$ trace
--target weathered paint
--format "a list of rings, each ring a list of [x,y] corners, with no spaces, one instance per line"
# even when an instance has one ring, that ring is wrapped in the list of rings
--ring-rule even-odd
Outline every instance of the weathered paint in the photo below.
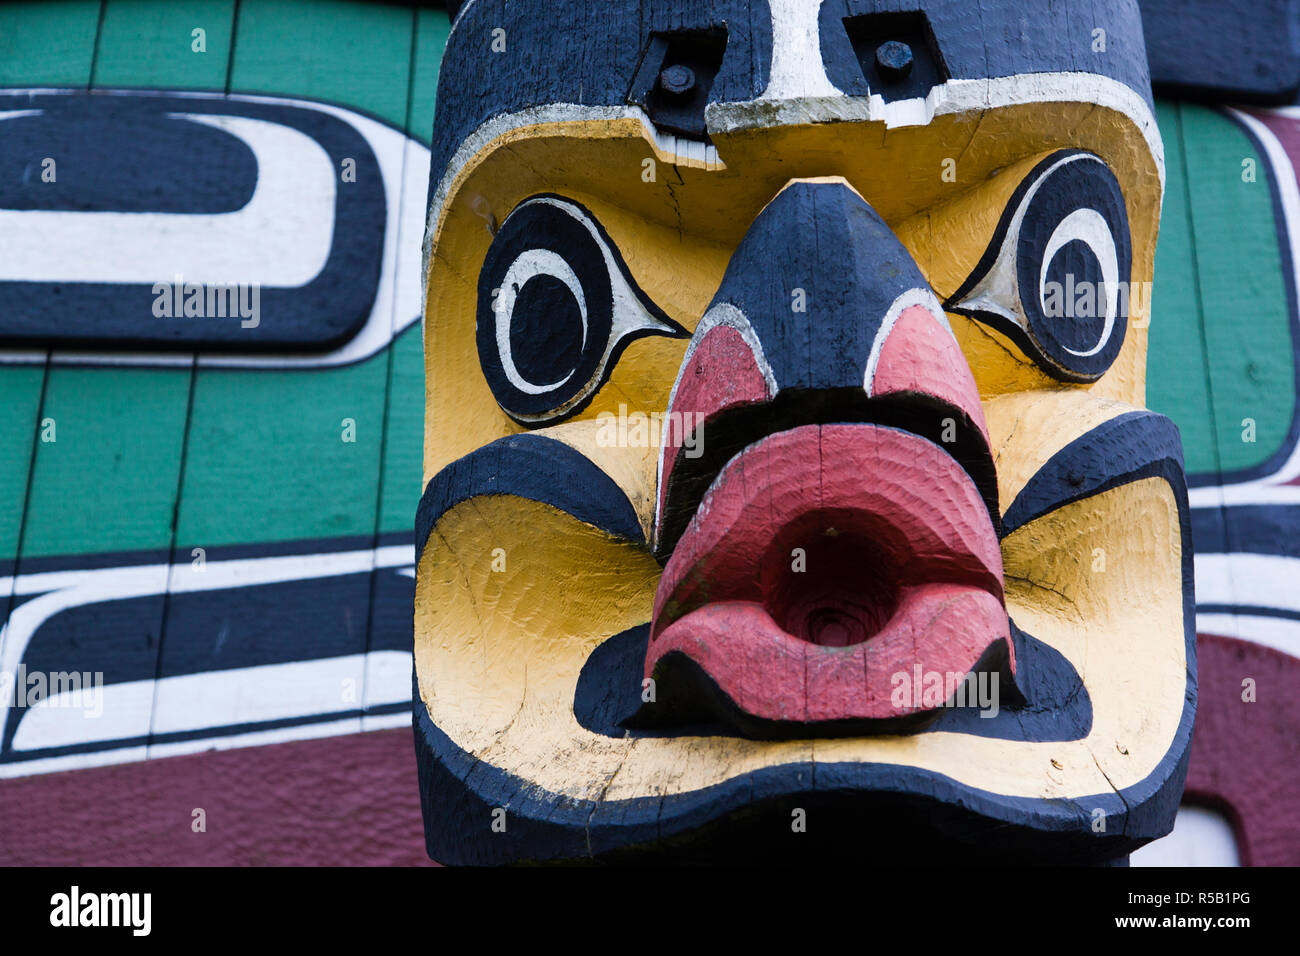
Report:
[[[89,368],[100,356],[60,356],[50,365],[40,344],[0,370],[5,455],[0,458],[0,601],[33,606],[46,584],[90,602],[54,615],[36,667],[104,666],[110,682],[143,652],[143,682],[116,685],[152,706],[158,654],[146,638],[162,620],[153,602],[171,588],[172,660],[201,668],[190,676],[247,694],[243,724],[212,726],[235,709],[174,706],[147,719],[160,736],[87,741],[83,722],[58,709],[24,716],[29,739],[63,744],[51,758],[26,762],[4,752],[1,774],[31,775],[32,788],[0,783],[1,818],[27,821],[5,848],[56,846],[34,808],[57,807],[58,828],[76,820],[105,832],[114,820],[134,835],[135,857],[122,844],[98,862],[161,862],[179,846],[163,833],[141,842],[149,821],[192,798],[143,803],[170,760],[69,776],[43,771],[206,749],[216,737],[232,746],[357,730],[356,711],[342,718],[273,690],[297,672],[323,690],[365,650],[367,685],[401,657],[410,617],[410,517],[420,490],[421,333],[393,311],[391,342],[373,354],[380,373],[325,372],[317,363],[280,376],[253,407],[243,396],[264,369],[225,372],[229,383],[187,408],[193,374],[188,354],[168,369]],[[1284,188],[1293,171],[1243,115],[1170,101],[1156,102],[1166,175],[1146,384],[1148,406],[1176,419],[1186,448],[1197,549],[1200,629],[1297,653],[1289,543],[1296,541],[1286,468],[1295,447],[1295,271]],[[326,17],[246,0],[234,25],[232,3],[157,4],[114,1],[7,4],[0,10],[0,83],[12,87],[199,89],[313,98],[378,114],[407,134],[403,163],[416,163],[429,141],[439,58],[451,24],[442,10],[394,11],[370,5],[330,4]],[[1009,193],[1041,156],[1004,166],[991,120],[987,147],[951,121],[934,144],[900,122],[916,110],[883,103],[862,110],[888,128],[886,170],[947,142],[962,159],[952,189],[971,196],[922,213],[890,204],[886,178],[849,164],[820,172],[846,177],[878,206],[941,296],[953,292],[981,253]],[[1238,730],[1193,747],[1190,795],[1235,804],[1244,862],[1295,862],[1293,813],[1278,796],[1300,791],[1265,738]],[[788,176],[773,166],[768,178],[703,214],[722,227],[706,241],[658,256],[654,227],[628,227],[637,217],[593,202],[649,294],[689,329],[702,313],[726,266],[726,248]],[[960,316],[950,316],[954,333],[979,374],[982,393],[1008,395],[987,412],[1049,455],[1124,409],[1059,397],[1051,419],[1075,424],[1065,433],[1024,413],[1015,393],[1051,383],[1035,365],[1001,364],[1007,343]],[[588,169],[624,169],[637,179],[648,157],[659,162],[659,187],[640,184],[638,214],[673,223],[668,176],[681,202],[701,205],[696,170],[719,169],[718,155],[671,136],[647,135],[644,124],[632,133],[635,151],[595,153]],[[596,464],[626,497],[625,533],[653,534],[656,450],[606,448],[588,422],[557,425],[552,436]],[[1204,636],[1201,666],[1205,721],[1287,720],[1265,688],[1257,704],[1240,702],[1241,671],[1273,672],[1224,660]],[[795,100],[767,71],[756,101],[714,113],[739,150],[779,156],[789,145],[743,133],[757,116],[798,122]],[[324,409],[378,404],[355,458],[319,456]],[[1061,704],[1051,720],[1083,733],[1093,706],[1079,710],[1075,668],[1032,636],[1016,634],[1017,645],[1058,672]],[[214,447],[242,436],[237,467],[225,468],[219,455],[188,465],[182,494],[176,436],[190,436],[197,412]],[[596,810],[585,854],[649,833],[625,804]],[[559,173],[546,154],[525,140],[513,143],[527,162],[482,182],[481,196],[495,197],[512,176],[527,188]],[[1028,462],[1003,454],[996,461],[1003,509],[1029,479]],[[1064,110],[1052,122],[1097,146],[1107,138],[1098,121]],[[1225,795],[1199,783],[1208,772],[1253,781],[1250,760],[1270,783]],[[644,355],[647,367],[678,368],[684,343],[664,340]],[[44,397],[51,387],[62,449],[39,442]],[[464,454],[484,441],[471,411],[462,410],[455,436]],[[388,45],[384,62],[368,62],[351,40],[370,31]],[[1292,121],[1285,112],[1254,114],[1281,144]],[[1112,399],[1140,404],[1140,374],[1127,373]],[[647,638],[629,625],[630,654],[606,644],[640,668]],[[954,231],[971,239],[936,257],[931,235]],[[360,726],[404,718],[399,700],[362,718]],[[856,66],[839,38],[844,58],[826,69],[826,89]],[[191,573],[191,547],[208,547],[209,579]],[[189,50],[191,19],[206,27],[207,55]],[[177,539],[167,515],[180,506],[194,538]],[[250,844],[229,845],[228,863],[260,859]],[[372,753],[358,764],[369,777],[396,758]],[[1218,32],[1222,63],[1243,62],[1229,48],[1238,34]],[[258,819],[241,796],[230,809],[258,833]],[[287,426],[249,425],[270,403]],[[237,33],[241,83],[228,76],[230,41]],[[835,140],[805,129],[809,148],[826,153]],[[797,59],[784,58],[781,83],[801,76]],[[92,862],[84,847],[68,848],[60,861]],[[391,42],[397,20],[409,24],[411,43]],[[418,246],[422,212],[400,241]],[[992,83],[978,92],[989,103],[1010,87]],[[357,496],[370,498],[376,518],[350,506]],[[1241,441],[1245,417],[1256,422],[1256,442]],[[1256,182],[1241,179],[1245,159],[1257,162]],[[121,802],[85,801],[83,786]],[[516,198],[489,209],[499,223]],[[486,236],[481,206],[468,221]],[[21,547],[26,559],[16,583],[11,574]],[[41,477],[28,498],[28,476],[35,463]],[[349,745],[320,742],[322,758]],[[1246,16],[1244,35],[1268,21]],[[306,484],[298,462],[316,461]],[[771,793],[758,777],[747,794]],[[276,698],[287,708],[263,722]],[[351,860],[379,860],[363,846]],[[1250,314],[1249,336],[1232,319]]]

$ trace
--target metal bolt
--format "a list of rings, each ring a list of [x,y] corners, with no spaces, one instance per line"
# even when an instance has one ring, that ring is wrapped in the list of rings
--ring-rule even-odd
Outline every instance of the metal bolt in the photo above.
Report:
[[[665,68],[658,77],[658,86],[661,91],[671,96],[680,97],[688,94],[695,88],[696,80],[694,72],[687,66],[683,64],[675,64]]]
[[[913,56],[911,48],[906,44],[899,41],[887,41],[879,46],[876,51],[876,66],[882,78],[889,82],[899,82],[905,79],[909,74],[913,64]]]

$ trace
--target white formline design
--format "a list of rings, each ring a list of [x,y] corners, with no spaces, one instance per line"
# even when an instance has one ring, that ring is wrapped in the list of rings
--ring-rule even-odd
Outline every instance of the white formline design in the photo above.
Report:
[[[336,657],[278,663],[108,684],[93,692],[82,689],[51,695],[25,710],[11,745],[18,752],[119,741],[146,736],[201,732],[215,727],[262,724],[282,720],[299,720],[322,714],[410,702],[412,657],[411,652],[387,650]],[[368,667],[374,683],[374,695],[362,703],[344,704],[340,690],[348,680],[358,684],[361,672]],[[86,704],[91,692],[99,695],[93,709]]]
[[[297,661],[106,685],[101,688],[101,716],[95,719],[57,695],[25,710],[13,743],[17,751],[183,732],[280,719],[304,719],[348,709],[340,700],[341,679],[357,679],[358,710],[409,700],[411,653],[400,651],[373,651],[368,654]],[[16,607],[0,631],[0,671],[6,687],[13,687],[27,647],[40,626],[60,612],[74,607],[166,593],[194,593],[355,574],[390,568],[413,576],[415,553],[412,544],[340,552],[210,561],[200,570],[187,563],[44,572],[0,578],[0,593],[38,596]],[[146,757],[144,745],[134,745],[105,752],[0,764],[0,778]],[[341,722],[340,734],[389,725],[382,714]],[[268,731],[279,741],[314,735],[311,725]],[[167,753],[210,749],[213,737],[165,746]],[[148,756],[160,755],[160,745],[151,745]]]
[[[132,95],[289,106],[326,113],[352,126],[369,144],[377,160],[383,181],[386,209],[381,272],[370,314],[359,333],[341,346],[328,352],[252,355],[87,351],[61,348],[50,353],[51,364],[186,368],[192,366],[219,368],[276,369],[326,368],[352,364],[374,355],[422,317],[423,285],[416,282],[422,271],[420,253],[412,242],[399,242],[402,221],[409,216],[417,223],[424,222],[424,198],[429,176],[430,151],[423,144],[378,121],[342,107],[303,99],[245,94],[217,95],[192,90],[94,90],[94,96]],[[45,349],[0,349],[0,364],[41,364],[47,359]],[[85,91],[62,88],[2,89],[6,94],[51,95],[83,95]],[[0,120],[16,115],[37,113],[41,110],[0,112]],[[152,281],[169,281],[172,276],[155,276]],[[231,281],[250,282],[238,277]]]
[[[1271,474],[1247,481],[1189,489],[1189,502],[1192,508],[1216,508],[1222,505],[1300,505],[1300,486],[1287,486],[1288,482],[1300,477],[1300,443],[1292,447],[1287,459]],[[1300,187],[1293,164],[1277,138],[1267,126],[1254,117],[1239,110],[1229,109],[1229,113],[1251,132],[1261,144],[1274,171],[1291,250],[1292,282],[1296,301],[1300,303]],[[1291,120],[1300,121],[1300,108],[1292,107],[1269,111]],[[1297,316],[1290,317],[1293,349],[1300,346],[1300,329],[1294,326]]]
[[[170,112],[167,116],[215,128],[246,143],[257,161],[257,179],[252,195],[242,208],[226,213],[95,212],[13,209],[0,209],[0,281],[154,284],[182,276],[186,282],[243,284],[298,288],[312,281],[325,267],[331,247],[336,196],[335,174],[328,154],[313,138],[295,129],[258,118]]]
[[[376,568],[402,567],[415,564],[414,545],[393,545],[345,552],[207,561],[199,571],[191,563],[159,564],[94,569],[41,572],[0,577],[0,594],[11,588],[14,596],[41,595],[15,608],[0,633],[0,673],[15,674],[33,634],[47,619],[68,608],[110,601],[171,593],[192,593],[363,573]]]
[[[162,757],[255,746],[359,733],[411,725],[412,716],[408,713],[385,715],[369,715],[359,719],[353,718],[224,736],[152,745],[148,757]],[[143,761],[147,758],[144,744],[123,748],[0,764],[0,780],[54,772]]]
[[[1212,605],[1230,608],[1225,611],[1198,611],[1196,617],[1198,631],[1234,638],[1271,647],[1300,660],[1300,619],[1251,612],[1251,608],[1270,609],[1300,615],[1300,593],[1295,586],[1300,580],[1300,558],[1245,552],[1230,553],[1195,553],[1194,558],[1196,599],[1198,607]]]
[[[1248,606],[1273,608],[1300,614],[1300,558],[1244,552],[1196,554],[1195,585],[1198,604]],[[1300,653],[1299,644],[1291,652]]]
[[[1198,632],[1236,639],[1245,642],[1269,647],[1300,661],[1300,621],[1272,616],[1243,613],[1197,612],[1196,623]]]

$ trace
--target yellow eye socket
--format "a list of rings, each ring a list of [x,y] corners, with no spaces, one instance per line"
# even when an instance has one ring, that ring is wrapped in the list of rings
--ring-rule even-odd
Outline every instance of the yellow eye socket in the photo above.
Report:
[[[1092,150],[1065,149],[1038,153],[991,172],[973,187],[895,225],[895,232],[913,255],[944,304],[954,331],[985,400],[1009,393],[1091,383],[1105,395],[1127,401],[1140,400],[1149,283],[1139,281],[1148,277],[1155,239],[1141,225],[1148,209],[1125,200],[1134,186]]]
[[[659,318],[652,304],[684,329],[692,329],[710,305],[732,254],[757,216],[791,179],[843,178],[876,210],[907,248],[941,301],[950,299],[974,272],[998,231],[999,220],[1037,164],[1060,150],[1082,149],[1105,160],[1123,188],[1131,232],[1133,281],[1150,279],[1161,191],[1159,158],[1142,129],[1118,112],[1082,103],[1010,105],[972,115],[941,114],[925,125],[889,127],[882,123],[830,123],[711,131],[715,151],[696,159],[669,154],[641,119],[581,120],[532,125],[505,132],[464,164],[448,169],[437,187],[425,309],[425,373],[427,382],[426,469],[430,475],[477,447],[527,428],[594,419],[605,411],[663,409],[685,342],[671,334],[636,334],[604,355],[610,339],[583,335],[580,305],[571,287],[583,288],[583,271],[564,248],[533,278],[498,340],[492,297],[523,248],[498,265],[499,275],[480,283],[495,235],[483,222],[501,223],[532,200],[551,195],[585,211],[620,266],[606,266],[612,288],[619,274],[627,277],[645,311]],[[983,398],[1068,385],[1033,359],[1032,353],[986,321],[949,311],[950,323]],[[1145,365],[1145,310],[1131,302],[1129,328],[1112,367],[1089,387],[1095,394],[1141,405]],[[536,304],[547,298],[563,306],[553,340],[539,341]],[[520,391],[504,372],[507,357],[536,394]],[[499,367],[494,389],[487,367]]]
[[[991,325],[1010,338],[1049,375],[1065,381],[1092,382],[1102,375],[1120,353],[1127,329],[1132,251],[1128,220],[1121,188],[1113,173],[1099,157],[1078,149],[1056,152],[1039,163],[1016,189],[980,262],[946,304],[947,309]]]
[[[500,407],[519,423],[531,426],[552,423],[579,411],[606,379],[622,351],[633,339],[648,335],[683,336],[687,334],[638,288],[612,241],[587,209],[563,197],[544,195],[528,199],[512,211],[491,243],[479,275],[476,339],[481,370]]]

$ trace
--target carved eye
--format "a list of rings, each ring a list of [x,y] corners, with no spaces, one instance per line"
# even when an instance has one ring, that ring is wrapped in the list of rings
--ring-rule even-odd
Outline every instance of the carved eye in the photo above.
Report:
[[[587,210],[572,201],[553,196],[536,196],[516,206],[493,239],[479,276],[476,336],[481,369],[499,405],[516,421],[533,426],[555,422],[580,410],[605,381],[628,342],[645,335],[687,336],[687,331],[668,317],[638,289],[612,242]]]
[[[974,271],[944,308],[983,321],[1012,338],[1044,370],[1060,380],[1085,382],[1096,380],[1110,367],[1121,349],[1126,332],[1130,303],[1131,239],[1123,195],[1115,176],[1099,157],[1080,151],[1058,152],[1039,164],[1019,187],[1003,215],[992,242]]]

